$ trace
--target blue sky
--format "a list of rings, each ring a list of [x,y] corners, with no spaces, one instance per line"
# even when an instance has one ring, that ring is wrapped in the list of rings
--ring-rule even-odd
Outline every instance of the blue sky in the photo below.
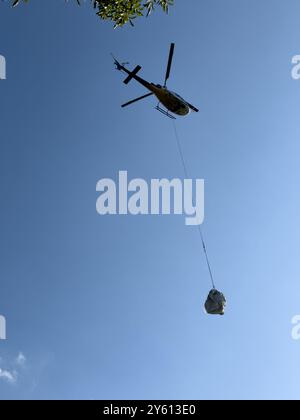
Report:
[[[0,52],[7,60],[7,80],[0,82],[0,161],[1,225],[0,314],[6,316],[8,338],[0,343],[0,398],[51,399],[299,399],[300,343],[291,339],[291,318],[300,313],[299,256],[300,169],[299,83],[291,79],[291,58],[300,53],[299,0],[200,0],[178,1],[168,17],[158,12],[149,19],[136,21],[136,26],[114,31],[111,24],[98,21],[88,4],[81,8],[61,1],[32,0],[30,5],[12,9],[1,3],[0,28]],[[163,80],[169,45],[173,41],[177,43],[170,86],[202,111],[176,122],[191,177],[206,179],[206,218],[203,226],[217,285],[228,297],[228,309],[225,317],[209,317],[203,313],[203,304],[211,286],[195,227],[186,227],[182,216],[100,217],[95,210],[97,180],[107,177],[116,179],[118,171],[127,170],[130,178],[170,178],[183,176],[170,120],[154,111],[155,101],[151,98],[123,111],[120,104],[145,92],[138,84],[123,85],[121,75],[113,69],[110,52],[133,65],[142,64],[145,78],[160,84]],[[15,374],[13,382],[1,377],[1,371]]]

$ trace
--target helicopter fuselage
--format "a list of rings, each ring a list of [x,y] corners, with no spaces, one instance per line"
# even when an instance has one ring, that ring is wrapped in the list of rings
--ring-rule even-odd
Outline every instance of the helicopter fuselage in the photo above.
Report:
[[[122,65],[119,64],[118,69],[124,72],[130,76],[150,91],[156,96],[160,103],[161,103],[166,107],[168,111],[180,116],[185,116],[189,114],[191,110],[189,104],[181,97],[177,94],[158,84],[150,83],[142,78],[131,72]]]
[[[158,85],[154,85],[151,90],[162,104],[171,112],[177,115],[184,116],[188,115],[190,113],[190,109],[187,103],[178,94]]]

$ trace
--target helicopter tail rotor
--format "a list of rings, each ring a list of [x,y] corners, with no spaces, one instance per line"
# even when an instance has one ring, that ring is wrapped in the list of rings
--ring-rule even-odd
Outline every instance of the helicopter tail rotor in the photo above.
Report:
[[[116,65],[116,70],[122,71],[125,68],[123,67],[129,64],[129,62],[120,63],[111,52],[111,55],[114,61],[115,67]]]

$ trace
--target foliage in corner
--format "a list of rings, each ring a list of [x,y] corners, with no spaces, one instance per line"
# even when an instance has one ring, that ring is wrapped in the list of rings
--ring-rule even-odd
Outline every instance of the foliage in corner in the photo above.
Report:
[[[97,11],[97,15],[102,19],[114,22],[114,28],[119,27],[124,25],[129,22],[133,26],[133,20],[142,16],[149,16],[157,6],[161,7],[164,12],[168,13],[169,7],[174,4],[174,0],[146,0],[146,3],[142,0],[90,0],[91,4]],[[29,0],[11,0],[13,7],[18,6],[21,2],[28,3]],[[86,0],[74,0],[79,5]]]

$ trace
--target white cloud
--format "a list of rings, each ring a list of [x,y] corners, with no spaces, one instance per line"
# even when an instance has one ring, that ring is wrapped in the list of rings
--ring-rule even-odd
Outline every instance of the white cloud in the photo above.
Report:
[[[21,352],[20,352],[17,357],[15,361],[18,366],[24,367],[26,363],[27,360],[26,359],[25,355]]]
[[[10,384],[14,384],[18,381],[19,377],[19,374],[22,374],[21,369],[25,367],[26,365],[27,360],[25,356],[22,352],[18,352],[20,353],[13,359],[9,361],[4,361],[0,356],[0,381],[3,381]]]
[[[2,370],[0,367],[0,381],[1,379],[3,380],[11,384],[12,384],[16,383],[17,379],[17,372],[13,371],[14,372],[11,372],[7,370]]]

